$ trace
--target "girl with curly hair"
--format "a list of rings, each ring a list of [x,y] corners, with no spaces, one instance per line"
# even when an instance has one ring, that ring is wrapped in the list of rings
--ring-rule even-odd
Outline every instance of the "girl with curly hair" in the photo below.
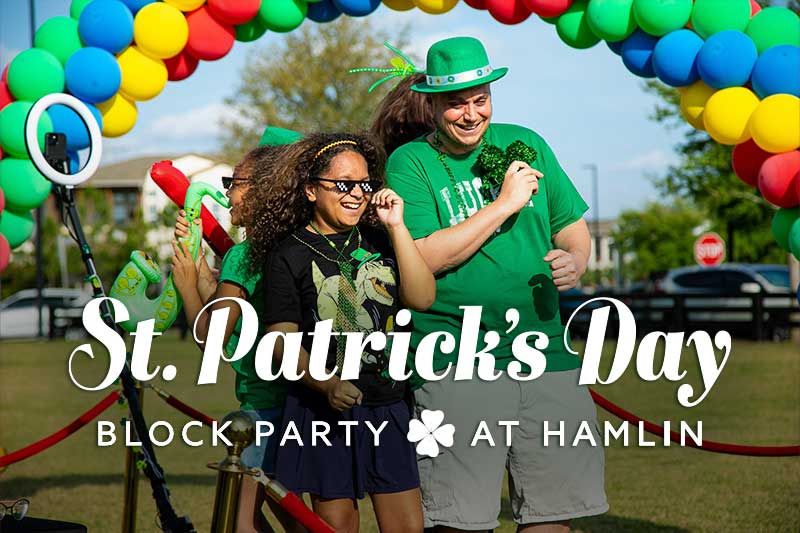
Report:
[[[385,155],[383,148],[367,135],[339,134],[315,134],[288,146],[273,171],[278,181],[261,200],[251,252],[252,262],[264,260],[265,306],[264,320],[270,331],[311,333],[319,321],[331,320],[333,333],[392,331],[398,309],[405,307],[417,310],[427,309],[435,299],[435,282],[404,223],[402,198],[383,186]],[[309,364],[312,336],[305,334],[298,367],[303,379],[290,383],[284,410],[283,435],[294,425],[304,445],[293,439],[284,439],[278,451],[276,477],[292,491],[310,493],[314,510],[339,532],[357,533],[359,521],[357,500],[369,493],[381,532],[422,532],[422,512],[415,452],[407,437],[410,414],[405,400],[406,382],[394,382],[388,375],[388,350],[377,350],[368,344],[361,355],[359,379],[347,382],[336,375],[344,363],[345,336],[332,336],[325,365],[330,378],[321,382],[310,375]],[[317,442],[318,422],[326,422],[330,428],[323,441]],[[276,360],[283,357],[283,345],[279,336],[274,353]],[[378,445],[368,425],[381,430]]]
[[[248,263],[249,240],[245,240],[231,248],[223,258],[218,280],[215,280],[206,262],[202,257],[195,263],[185,244],[178,246],[178,239],[189,235],[185,213],[181,210],[176,224],[173,263],[173,279],[184,303],[184,310],[189,326],[194,325],[194,338],[203,340],[207,338],[211,312],[218,309],[228,309],[228,318],[225,331],[225,347],[228,354],[234,354],[241,332],[241,307],[230,301],[217,302],[206,307],[207,303],[221,298],[232,297],[248,300],[259,313],[263,304],[261,272],[252,272]],[[251,195],[258,195],[260,190],[268,188],[273,176],[273,166],[284,146],[262,146],[249,152],[234,169],[232,177],[222,178],[230,204],[231,223],[235,226],[246,226],[248,237],[252,233],[246,215]],[[261,420],[280,426],[286,391],[286,381],[282,379],[269,382],[260,379],[255,370],[255,349],[231,364],[236,373],[235,383],[237,399],[241,409],[249,413],[256,421]],[[264,532],[273,530],[261,511],[266,496],[263,487],[249,476],[245,476],[242,485],[239,509],[238,532]],[[268,473],[273,473],[278,438],[261,439],[260,445],[253,444],[244,450],[241,460],[250,468],[261,468]],[[287,531],[301,531],[292,519],[276,504],[269,500],[270,506]],[[261,336],[266,331],[261,325]]]

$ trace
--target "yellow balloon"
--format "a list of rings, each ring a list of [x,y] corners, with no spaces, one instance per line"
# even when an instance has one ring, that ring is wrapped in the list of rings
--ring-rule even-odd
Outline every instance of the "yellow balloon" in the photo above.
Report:
[[[680,107],[681,113],[685,120],[693,127],[698,130],[703,131],[705,128],[703,121],[703,114],[707,101],[716,91],[707,85],[702,81],[698,81],[693,84],[680,90]]]
[[[405,11],[415,8],[414,0],[382,0],[382,3],[392,10],[399,11]]]
[[[750,129],[754,142],[765,151],[772,153],[778,153],[790,151],[800,148],[800,98],[787,94],[776,94],[765,98],[758,106],[751,117]]]
[[[728,145],[736,145],[744,142],[751,138],[749,123],[751,117],[759,103],[758,97],[749,89],[742,87],[731,87],[716,92],[709,98],[703,113],[703,118],[706,130],[712,138],[721,144]]]
[[[102,134],[106,137],[118,137],[123,135],[130,131],[135,125],[138,115],[136,104],[132,101],[117,93],[111,99],[95,105],[102,114],[103,123]]]
[[[164,0],[165,3],[171,5],[180,10],[184,12],[192,11],[202,6],[205,2],[205,0]]]
[[[429,14],[441,14],[449,11],[454,8],[458,1],[459,0],[413,0],[413,3],[421,10]]]
[[[120,54],[117,58],[122,74],[122,79],[119,92],[128,99],[139,101],[148,100],[158,95],[166,86],[168,75],[167,68],[161,59],[153,58],[140,51],[137,46],[130,46]]]
[[[162,2],[154,2],[143,7],[137,14],[134,20],[134,39],[140,50],[153,57],[163,59],[173,57],[182,51],[188,41],[188,24],[183,14],[177,8]]]

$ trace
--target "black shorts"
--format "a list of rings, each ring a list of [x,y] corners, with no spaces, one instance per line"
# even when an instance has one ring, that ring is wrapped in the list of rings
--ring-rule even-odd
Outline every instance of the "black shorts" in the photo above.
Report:
[[[356,406],[342,413],[333,410],[323,396],[302,386],[295,385],[287,396],[282,427],[279,438],[283,438],[290,422],[294,422],[304,445],[289,437],[278,449],[275,470],[277,480],[295,493],[311,493],[326,499],[359,499],[370,493],[396,493],[420,487],[415,449],[407,438],[410,415],[408,405],[402,400],[383,406]],[[318,438],[314,447],[312,443],[312,424],[314,422],[326,422],[330,430],[327,436],[330,446]],[[346,443],[346,427],[337,423],[341,421],[354,421],[359,423],[350,429],[350,444]],[[373,431],[365,424],[368,420],[376,430],[386,421],[386,425],[379,435],[379,441],[376,446]]]

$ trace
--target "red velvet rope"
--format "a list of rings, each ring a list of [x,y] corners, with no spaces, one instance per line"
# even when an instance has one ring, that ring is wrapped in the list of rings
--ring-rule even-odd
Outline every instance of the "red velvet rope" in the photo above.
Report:
[[[166,402],[166,403],[192,419],[199,421],[208,426],[210,426],[216,421],[209,416],[193,408],[171,395],[167,396],[169,397],[163,398]]]
[[[699,446],[690,439],[687,439],[684,445],[690,447],[701,449],[711,452],[735,455],[781,457],[796,456],[800,455],[800,445],[792,446],[750,446],[717,442],[706,440]],[[637,424],[642,421],[644,430],[651,434],[663,437],[664,433],[663,427],[643,419],[617,405],[595,392],[590,390],[591,395],[596,404],[610,413],[627,422]],[[670,441],[681,444],[680,434],[674,431],[669,431]]]
[[[25,447],[21,449],[0,457],[0,467],[4,467],[28,458],[49,448],[63,440],[89,423],[118,400],[121,396],[119,391],[113,391],[97,404],[89,410],[61,429],[47,437]]]

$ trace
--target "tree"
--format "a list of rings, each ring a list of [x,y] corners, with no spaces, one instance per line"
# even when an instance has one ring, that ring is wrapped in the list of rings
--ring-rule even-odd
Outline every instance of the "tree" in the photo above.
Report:
[[[672,205],[664,205],[657,203],[649,203],[642,211],[630,210],[622,212],[618,219],[618,229],[611,234],[623,258],[634,257],[625,261],[624,269],[627,278],[636,281],[646,281],[651,274],[694,263],[693,246],[695,239],[695,230],[704,222],[702,214],[683,201],[679,200]]]
[[[367,128],[375,106],[393,84],[387,82],[368,95],[367,89],[380,75],[347,73],[349,69],[359,67],[388,67],[393,54],[383,47],[384,39],[401,49],[407,44],[407,28],[401,28],[391,35],[374,29],[368,20],[341,17],[335,21],[325,24],[305,24],[276,43],[251,52],[241,75],[241,82],[235,93],[225,101],[233,110],[232,116],[223,121],[223,156],[231,162],[238,161],[245,152],[256,145],[266,125],[283,127],[302,132],[325,131],[353,131]]]

